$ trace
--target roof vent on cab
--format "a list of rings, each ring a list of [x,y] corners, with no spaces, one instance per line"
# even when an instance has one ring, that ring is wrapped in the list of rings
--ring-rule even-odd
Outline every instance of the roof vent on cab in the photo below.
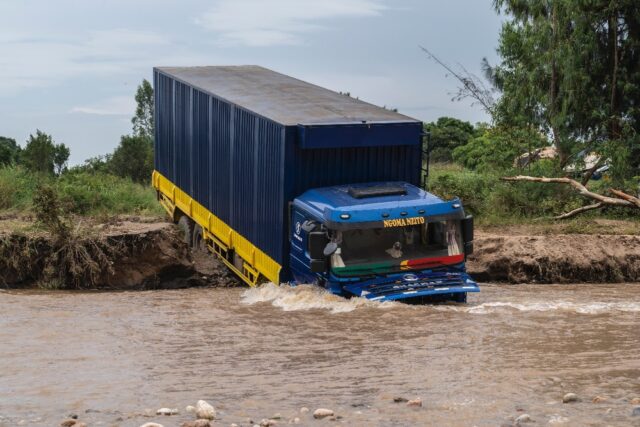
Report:
[[[348,190],[349,195],[354,198],[359,199],[365,198],[386,196],[395,195],[407,195],[407,190],[403,186],[395,185],[381,185],[377,186],[357,187],[350,187]]]

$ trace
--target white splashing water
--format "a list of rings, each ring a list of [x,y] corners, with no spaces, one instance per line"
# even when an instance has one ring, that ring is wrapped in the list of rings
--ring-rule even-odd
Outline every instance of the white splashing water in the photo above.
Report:
[[[283,285],[277,286],[271,282],[258,287],[252,288],[243,292],[242,297],[242,302],[249,305],[258,303],[269,302],[274,306],[280,308],[285,311],[295,311],[315,309],[322,309],[327,310],[333,313],[343,313],[350,312],[361,307],[388,308],[398,305],[396,303],[371,301],[364,298],[355,298],[347,299],[333,294],[315,285],[299,285],[295,286]]]
[[[503,302],[490,302],[465,306],[461,305],[455,306],[434,306],[435,310],[467,312],[474,314],[482,314],[497,313],[509,311],[532,312],[540,312],[561,311],[572,312],[580,314],[597,314],[613,312],[640,312],[640,302],[589,302],[581,303],[565,301],[558,301],[556,302],[527,302],[523,303]]]

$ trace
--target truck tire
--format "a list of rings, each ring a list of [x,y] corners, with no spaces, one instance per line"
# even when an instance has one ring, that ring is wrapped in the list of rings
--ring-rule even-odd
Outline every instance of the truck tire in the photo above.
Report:
[[[206,253],[208,250],[206,242],[203,237],[204,236],[203,229],[200,225],[196,224],[194,227],[193,231],[192,244],[192,248],[197,251]]]
[[[183,214],[178,221],[177,225],[179,230],[180,230],[181,236],[184,242],[190,247],[192,247],[193,241],[193,228],[194,222],[188,217]]]

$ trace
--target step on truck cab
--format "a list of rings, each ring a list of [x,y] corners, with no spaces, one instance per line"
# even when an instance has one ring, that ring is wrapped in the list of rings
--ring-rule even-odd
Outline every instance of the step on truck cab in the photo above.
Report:
[[[155,168],[152,179],[159,200],[191,244],[214,253],[250,286],[266,281],[277,283],[313,283],[344,297],[356,296],[380,301],[395,300],[416,303],[444,300],[465,301],[467,293],[480,291],[477,284],[465,273],[465,259],[473,249],[473,219],[467,216],[459,199],[445,201],[421,189],[424,171],[422,122],[403,115],[257,66],[216,66],[212,67],[159,67],[154,69],[155,121]]]

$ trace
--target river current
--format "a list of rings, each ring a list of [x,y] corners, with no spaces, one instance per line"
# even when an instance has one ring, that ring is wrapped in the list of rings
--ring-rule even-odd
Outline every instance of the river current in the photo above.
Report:
[[[517,417],[527,413],[536,425],[596,426],[640,426],[640,416],[632,416],[634,398],[640,398],[640,284],[619,284],[615,285],[484,285],[480,294],[471,294],[467,305],[410,306],[397,303],[372,303],[360,299],[344,300],[308,286],[294,288],[266,285],[257,289],[194,289],[161,291],[88,293],[17,291],[0,291],[0,426],[56,426],[72,412],[91,426],[137,427],[153,420],[172,427],[192,418],[183,408],[204,398],[218,410],[216,425],[246,425],[280,414],[279,426],[299,417],[299,425],[398,426],[489,426],[512,425]],[[332,409],[340,418],[336,421],[314,420],[310,413],[300,414],[300,407]],[[178,408],[181,415],[166,417],[146,416],[161,407]],[[393,402],[396,397],[422,400],[423,407],[408,407],[405,402]],[[573,392],[581,401],[562,404],[563,394]]]

